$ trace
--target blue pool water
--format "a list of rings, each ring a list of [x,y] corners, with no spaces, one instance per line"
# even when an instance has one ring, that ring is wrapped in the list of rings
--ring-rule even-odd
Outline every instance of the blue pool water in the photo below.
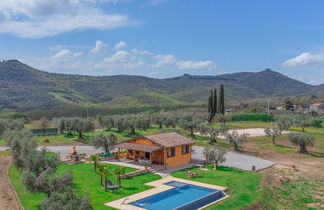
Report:
[[[173,181],[164,184],[175,187],[174,188],[151,196],[130,203],[130,204],[138,207],[150,210],[157,210],[180,209],[193,209],[201,207],[220,198],[224,196],[222,192],[212,189],[184,183]]]

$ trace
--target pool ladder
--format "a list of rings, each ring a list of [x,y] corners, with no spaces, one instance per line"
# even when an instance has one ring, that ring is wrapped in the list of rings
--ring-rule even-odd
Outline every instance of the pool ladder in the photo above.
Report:
[[[124,199],[121,203],[121,205],[126,205],[125,202],[130,199],[127,197],[125,198]]]

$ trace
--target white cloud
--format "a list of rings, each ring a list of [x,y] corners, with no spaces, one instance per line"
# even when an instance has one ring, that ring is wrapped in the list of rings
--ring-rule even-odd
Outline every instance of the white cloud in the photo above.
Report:
[[[75,58],[80,56],[84,54],[82,52],[78,52],[74,53],[70,50],[68,49],[64,49],[60,51],[51,57],[53,59],[51,60],[61,61],[59,62],[63,61],[67,61],[71,59],[71,58]]]
[[[324,64],[324,54],[312,54],[308,52],[305,52],[296,57],[290,59],[286,61],[281,65],[284,67],[293,67],[310,64]]]
[[[152,67],[160,67],[166,65],[172,64],[176,62],[176,57],[174,55],[170,54],[166,55],[157,55],[153,57],[158,60],[155,64],[152,65]]]
[[[95,65],[95,67],[98,71],[98,69],[103,72],[115,73],[129,73],[136,74],[136,72],[132,72],[132,70],[134,70],[143,65],[144,65],[144,62],[133,55],[126,51],[120,50],[122,51],[118,51],[112,55],[105,58],[102,62]]]
[[[103,42],[99,40],[97,40],[95,44],[95,47],[89,51],[92,53],[96,53],[100,52],[106,48],[107,46],[108,45]]]
[[[132,21],[130,21],[127,15],[121,14],[105,14],[99,9],[87,6],[82,0],[4,0],[0,0],[0,34],[11,34],[23,38],[39,38],[51,36],[72,31],[86,29],[94,29],[109,30],[130,25]]]
[[[180,61],[176,63],[177,67],[182,70],[185,69],[193,69],[195,70],[206,69],[210,70],[215,68],[216,64],[212,61],[209,60],[205,61],[196,61],[198,62],[190,61]]]
[[[143,50],[133,49],[130,51],[134,54],[143,55],[152,55],[152,52],[151,52],[147,50]]]
[[[127,45],[125,41],[121,41],[115,44],[115,50],[119,50],[127,48]]]

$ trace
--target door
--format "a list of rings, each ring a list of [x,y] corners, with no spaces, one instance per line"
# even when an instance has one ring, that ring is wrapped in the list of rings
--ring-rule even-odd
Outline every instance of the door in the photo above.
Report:
[[[149,152],[145,152],[145,157],[146,159],[150,159],[150,153]]]

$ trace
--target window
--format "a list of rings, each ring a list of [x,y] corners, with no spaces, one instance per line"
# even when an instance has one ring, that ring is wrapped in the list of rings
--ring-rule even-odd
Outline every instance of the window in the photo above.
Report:
[[[183,145],[182,148],[182,154],[186,154],[189,153],[189,145]]]
[[[168,148],[167,153],[167,157],[169,158],[170,157],[174,157],[175,155],[175,149],[173,146],[172,148]]]

